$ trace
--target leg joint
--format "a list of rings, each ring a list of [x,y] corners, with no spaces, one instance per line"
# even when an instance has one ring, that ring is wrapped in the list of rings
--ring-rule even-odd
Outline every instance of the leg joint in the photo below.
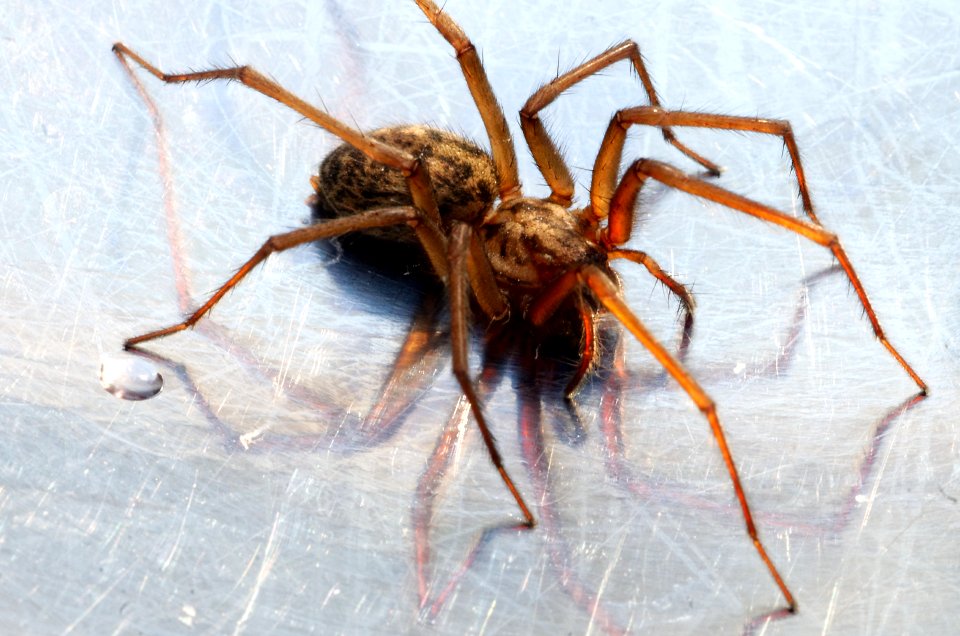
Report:
[[[538,113],[538,109],[532,108],[529,102],[533,99],[530,99],[519,112],[520,119],[522,124],[531,123],[539,118]]]
[[[703,398],[699,399],[697,402],[697,406],[702,413],[707,416],[715,416],[716,412],[716,405],[712,398],[709,397],[704,394]]]
[[[467,40],[465,45],[460,46],[455,49],[456,53],[456,57],[459,61],[463,57],[476,51],[474,44],[469,40]]]
[[[417,158],[407,156],[402,159],[402,164],[400,167],[401,172],[405,177],[410,178],[414,177],[417,173],[421,171],[421,160]]]
[[[613,118],[613,122],[622,129],[626,130],[630,127],[630,123],[624,122],[623,112],[622,110],[616,112]]]

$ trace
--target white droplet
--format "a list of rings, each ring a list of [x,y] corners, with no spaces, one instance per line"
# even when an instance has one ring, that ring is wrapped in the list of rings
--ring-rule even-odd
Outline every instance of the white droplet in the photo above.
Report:
[[[119,398],[134,401],[148,399],[158,394],[163,387],[163,379],[154,363],[145,358],[127,353],[111,353],[102,355],[101,360],[99,379],[104,389]]]
[[[742,361],[738,361],[733,369],[733,373],[738,375],[743,373],[746,368],[746,364]]]

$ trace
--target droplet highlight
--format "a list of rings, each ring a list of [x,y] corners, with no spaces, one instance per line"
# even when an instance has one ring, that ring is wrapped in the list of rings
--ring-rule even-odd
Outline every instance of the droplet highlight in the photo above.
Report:
[[[99,379],[102,387],[108,392],[121,399],[136,401],[148,399],[155,396],[161,391],[163,384],[163,379],[156,365],[148,359],[127,353],[104,354],[101,358]]]

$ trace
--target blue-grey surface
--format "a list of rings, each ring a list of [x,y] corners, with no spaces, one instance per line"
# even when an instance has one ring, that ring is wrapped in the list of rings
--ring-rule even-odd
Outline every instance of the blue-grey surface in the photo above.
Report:
[[[180,335],[150,347],[183,367],[165,368],[166,386],[157,399],[121,403],[98,386],[100,355],[117,351],[124,338],[179,319],[174,249],[197,300],[212,290],[268,236],[307,221],[308,178],[334,141],[283,108],[238,86],[166,87],[144,78],[165,119],[171,169],[164,189],[149,114],[109,49],[120,38],[169,71],[246,61],[345,120],[365,128],[422,120],[483,140],[483,130],[450,51],[412,3],[327,1],[245,3],[94,3],[81,10],[69,4],[6,2],[0,9],[0,276],[0,633],[585,633],[665,631],[672,633],[951,633],[960,599],[958,395],[960,128],[960,12],[954,2],[799,3],[726,1],[705,3],[602,0],[560,11],[555,4],[448,1],[445,6],[477,43],[509,120],[539,83],[627,36],[640,42],[666,106],[793,120],[821,221],[841,236],[893,342],[931,385],[932,396],[898,413],[916,389],[871,333],[842,275],[804,281],[831,264],[826,251],[727,210],[659,188],[649,197],[635,243],[693,288],[700,306],[688,366],[716,400],[766,543],[801,605],[797,616],[765,621],[783,602],[744,534],[726,474],[705,422],[674,383],[650,382],[657,368],[638,344],[626,344],[632,383],[623,391],[623,457],[607,444],[600,389],[585,392],[579,405],[584,431],[578,444],[557,433],[569,416],[561,400],[544,400],[544,464],[524,460],[514,381],[509,375],[487,405],[508,466],[545,524],[532,533],[496,533],[464,573],[460,569],[482,531],[517,515],[470,423],[444,475],[429,538],[428,590],[432,597],[460,576],[435,617],[424,617],[417,604],[417,485],[458,397],[445,354],[423,366],[424,390],[402,426],[372,443],[353,430],[375,397],[415,310],[412,288],[310,248],[275,257],[215,310],[211,329]],[[583,188],[606,121],[616,108],[643,102],[637,82],[622,64],[578,87],[545,112]],[[684,131],[685,140],[728,168],[720,183],[799,214],[779,142],[755,136]],[[625,268],[630,305],[668,342],[676,332],[676,307],[642,272]],[[634,131],[627,156],[653,155],[686,165],[652,131]],[[515,125],[524,182],[534,194],[544,190]],[[181,222],[179,238],[164,223],[170,210]]]

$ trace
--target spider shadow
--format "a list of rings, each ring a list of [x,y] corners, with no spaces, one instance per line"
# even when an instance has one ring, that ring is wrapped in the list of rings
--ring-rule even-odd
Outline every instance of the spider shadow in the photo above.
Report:
[[[424,302],[444,297],[445,289],[434,273],[422,247],[417,243],[415,232],[405,227],[393,228],[399,236],[410,240],[388,240],[360,232],[343,235],[329,240],[312,243],[310,247],[324,265],[324,272],[340,291],[342,297],[353,299],[362,305],[366,312],[390,318],[404,318],[415,313]],[[338,218],[317,202],[310,202],[311,221],[315,223]]]

